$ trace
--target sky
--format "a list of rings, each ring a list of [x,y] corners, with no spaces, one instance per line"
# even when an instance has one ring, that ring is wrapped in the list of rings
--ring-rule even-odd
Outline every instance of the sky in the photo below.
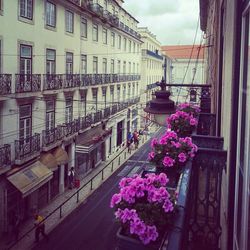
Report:
[[[195,34],[196,29],[199,16],[199,0],[124,0],[124,4],[123,7],[139,21],[139,27],[148,27],[151,32],[156,35],[158,40],[160,41],[162,45],[192,45],[194,40]],[[196,41],[196,44],[199,44],[201,35],[200,28],[198,28],[198,33]]]

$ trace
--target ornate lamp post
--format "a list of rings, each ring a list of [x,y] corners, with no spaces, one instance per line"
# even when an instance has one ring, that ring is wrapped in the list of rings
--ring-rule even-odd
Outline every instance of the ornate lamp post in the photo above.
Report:
[[[144,108],[144,111],[148,113],[153,115],[153,118],[155,122],[162,126],[166,126],[166,120],[169,115],[175,112],[175,102],[169,99],[170,95],[170,91],[166,90],[167,85],[163,78],[161,82],[157,82],[156,84],[161,87],[161,90],[155,92],[155,96],[156,98],[148,102],[146,108]]]

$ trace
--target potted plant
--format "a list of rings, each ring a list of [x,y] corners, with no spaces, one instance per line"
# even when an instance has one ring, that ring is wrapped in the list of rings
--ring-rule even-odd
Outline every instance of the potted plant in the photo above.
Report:
[[[170,182],[171,186],[177,185],[178,180],[184,166],[189,159],[194,157],[197,150],[197,146],[193,143],[191,137],[179,138],[174,131],[167,131],[159,140],[154,138],[151,143],[152,150],[149,154],[149,161],[153,163],[156,167],[158,173],[162,172],[166,173],[169,178],[170,178]]]
[[[161,237],[166,229],[166,228],[171,222],[175,205],[175,197],[169,193],[166,188],[168,181],[166,174],[162,173],[158,175],[154,174],[147,174],[144,179],[140,176],[136,175],[132,177],[126,177],[121,180],[119,184],[120,191],[112,196],[110,207],[115,209],[115,213],[116,219],[121,223],[121,229],[117,232],[119,249],[123,250],[128,249],[128,250],[135,249],[139,250],[150,249],[158,249],[161,242]]]
[[[198,120],[192,115],[183,111],[177,111],[177,112],[173,114],[169,117],[167,119],[168,129],[175,131],[179,137],[183,137],[190,136],[192,133],[196,128],[198,124]]]
[[[201,111],[199,106],[194,104],[188,103],[180,103],[177,107],[177,111],[182,111],[188,113],[188,114],[193,116],[194,117],[198,117],[198,116],[200,112]]]

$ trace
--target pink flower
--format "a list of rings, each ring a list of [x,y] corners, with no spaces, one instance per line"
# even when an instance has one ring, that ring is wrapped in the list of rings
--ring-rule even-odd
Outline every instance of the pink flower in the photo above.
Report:
[[[181,163],[186,162],[187,158],[186,154],[182,152],[182,154],[181,152],[178,156],[179,162],[183,162]]]
[[[155,155],[155,152],[150,152],[148,155],[148,159],[150,160],[154,159]]]
[[[122,199],[121,194],[114,194],[112,197],[110,205],[111,209],[112,208],[119,203],[120,203],[121,199]]]
[[[175,161],[176,160],[174,160],[170,157],[169,156],[165,156],[163,160],[163,165],[167,167],[172,167],[174,165]]]
[[[155,146],[156,144],[157,146],[158,142],[156,138],[153,138],[151,142],[151,147],[154,148]]]
[[[198,122],[196,118],[191,118],[190,120],[190,124],[191,126],[195,126],[199,123]]]

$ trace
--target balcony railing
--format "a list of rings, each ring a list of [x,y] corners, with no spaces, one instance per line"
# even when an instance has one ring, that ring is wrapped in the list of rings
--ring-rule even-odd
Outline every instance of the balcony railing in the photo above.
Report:
[[[58,90],[63,88],[63,76],[65,75],[61,74],[44,74],[43,77],[43,90]]]
[[[92,74],[82,74],[81,77],[81,86],[88,86],[92,85],[93,79]]]
[[[63,136],[63,131],[62,126],[58,126],[55,128],[53,128],[49,130],[44,130],[42,133],[42,143],[44,147],[46,147],[52,145],[57,142],[62,140]]]
[[[103,74],[95,74],[93,75],[94,81],[94,83],[97,84],[102,84],[103,82]]]
[[[11,94],[11,89],[12,75],[10,74],[0,74],[0,95],[2,95]]]
[[[71,136],[79,132],[81,126],[80,125],[80,120],[79,118],[67,123],[65,123],[62,125],[63,129],[63,135],[66,137]]]
[[[35,154],[40,152],[40,134],[36,133],[36,134],[30,137],[28,137],[24,139],[19,140],[15,140],[15,156],[16,160],[22,160]]]
[[[4,144],[6,145],[0,146],[0,168],[3,167],[9,166],[11,163],[11,146],[8,144]]]
[[[16,93],[22,93],[37,92],[41,91],[41,75],[39,74],[16,74],[16,82],[15,89]]]
[[[71,88],[80,87],[81,80],[80,75],[81,74],[65,74],[64,76],[63,87],[66,88]]]
[[[163,56],[162,56],[157,53],[150,50],[149,50],[144,51],[143,49],[143,53],[147,52],[146,53],[146,54],[157,59],[162,60],[163,60]]]
[[[103,8],[100,4],[96,3],[89,3],[88,5],[88,9],[92,12],[96,14],[98,16],[103,17]]]

